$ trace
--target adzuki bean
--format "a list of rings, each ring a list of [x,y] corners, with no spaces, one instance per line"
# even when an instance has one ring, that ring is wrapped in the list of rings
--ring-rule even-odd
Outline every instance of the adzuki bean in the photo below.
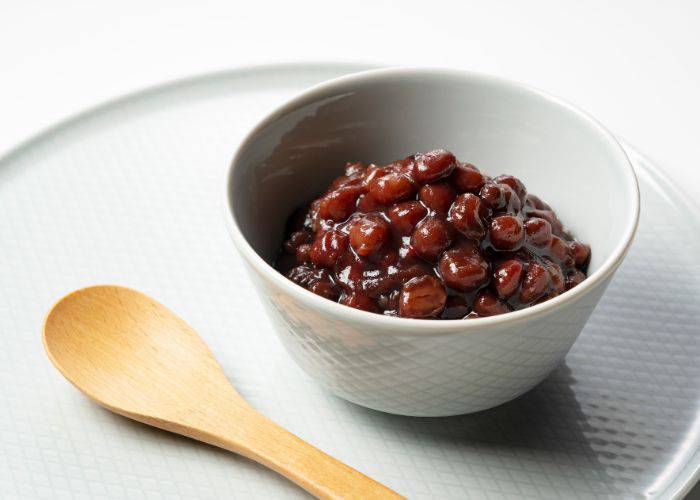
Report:
[[[349,162],[321,196],[290,216],[277,268],[295,283],[320,296],[354,308],[387,315],[428,319],[456,319],[492,316],[535,305],[563,293],[584,281],[591,254],[590,246],[572,238],[549,205],[528,191],[521,180],[511,175],[486,176],[473,164],[459,162],[450,151],[438,149],[381,165]]]

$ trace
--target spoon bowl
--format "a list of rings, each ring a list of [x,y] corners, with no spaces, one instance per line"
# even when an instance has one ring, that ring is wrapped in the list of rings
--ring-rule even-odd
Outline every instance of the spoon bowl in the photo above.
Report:
[[[203,341],[185,322],[162,305],[145,295],[122,287],[98,286],[76,291],[61,299],[52,309],[46,319],[43,338],[46,350],[52,362],[67,379],[93,400],[113,411],[140,421],[156,413],[170,421],[185,423],[189,417],[181,411],[183,405],[197,407],[225,394],[227,401],[247,409],[248,405],[229,383],[220,367]]]
[[[142,293],[120,286],[95,286],[75,291],[57,302],[47,316],[43,331],[43,341],[49,358],[64,376],[91,399],[112,411],[143,423],[183,435],[244,455],[282,474],[316,496],[322,498],[373,497],[402,498],[395,492],[317,449],[277,425],[252,408],[233,388],[207,346],[190,326],[166,307]]]

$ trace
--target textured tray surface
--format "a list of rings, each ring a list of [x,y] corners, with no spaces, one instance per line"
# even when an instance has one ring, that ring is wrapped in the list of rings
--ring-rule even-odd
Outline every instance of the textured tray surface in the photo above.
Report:
[[[0,494],[12,496],[107,497],[303,497],[305,493],[256,464],[221,451],[127,421],[92,404],[59,375],[44,355],[39,334],[43,317],[55,299],[71,289],[95,283],[118,283],[144,290],[180,314],[206,339],[235,386],[255,407],[305,439],[412,498],[600,497],[674,496],[689,487],[700,464],[700,320],[700,226],[678,192],[652,167],[630,150],[640,179],[643,203],[639,236],[630,254],[564,364],[538,387],[510,404],[476,415],[435,419],[397,417],[360,408],[326,393],[289,360],[267,321],[225,231],[220,212],[222,177],[238,139],[269,109],[309,85],[359,68],[339,65],[271,67],[236,71],[157,88],[102,107],[48,132],[0,160],[0,408]]]

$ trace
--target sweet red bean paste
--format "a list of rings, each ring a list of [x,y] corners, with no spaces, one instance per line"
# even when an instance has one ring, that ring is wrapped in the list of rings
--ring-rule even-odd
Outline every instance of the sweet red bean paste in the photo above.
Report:
[[[327,191],[309,205],[297,210],[288,220],[287,235],[276,267],[292,281],[318,295],[351,307],[392,316],[443,319],[474,318],[501,314],[543,302],[581,283],[585,279],[591,247],[574,239],[548,204],[526,191],[524,184],[515,176],[503,175],[492,178],[480,172],[473,164],[459,162],[452,153],[439,149],[422,154],[416,154],[383,166],[355,162],[346,164],[344,174],[334,180]]]

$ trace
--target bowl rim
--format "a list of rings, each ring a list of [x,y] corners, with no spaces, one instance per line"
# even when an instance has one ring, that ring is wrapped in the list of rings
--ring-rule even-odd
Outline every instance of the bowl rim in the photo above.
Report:
[[[567,101],[532,86],[507,78],[475,71],[430,67],[390,67],[362,71],[341,76],[313,85],[270,111],[248,132],[236,147],[233,158],[226,172],[224,188],[224,218],[229,233],[237,249],[254,270],[267,277],[277,286],[306,305],[338,319],[350,322],[374,323],[386,335],[436,335],[459,332],[480,331],[488,327],[509,326],[549,314],[587,295],[613,274],[628,252],[638,228],[640,211],[640,197],[638,180],[627,154],[612,133],[593,116]],[[452,320],[407,318],[378,314],[346,306],[319,296],[289,280],[268,263],[254,250],[241,231],[234,213],[232,191],[234,172],[243,152],[265,128],[289,112],[319,99],[325,94],[349,85],[396,76],[428,76],[465,79],[488,85],[496,85],[528,93],[551,103],[574,115],[593,129],[617,160],[624,177],[624,185],[630,202],[632,214],[618,243],[608,257],[595,272],[580,284],[560,295],[537,305],[495,316]]]

